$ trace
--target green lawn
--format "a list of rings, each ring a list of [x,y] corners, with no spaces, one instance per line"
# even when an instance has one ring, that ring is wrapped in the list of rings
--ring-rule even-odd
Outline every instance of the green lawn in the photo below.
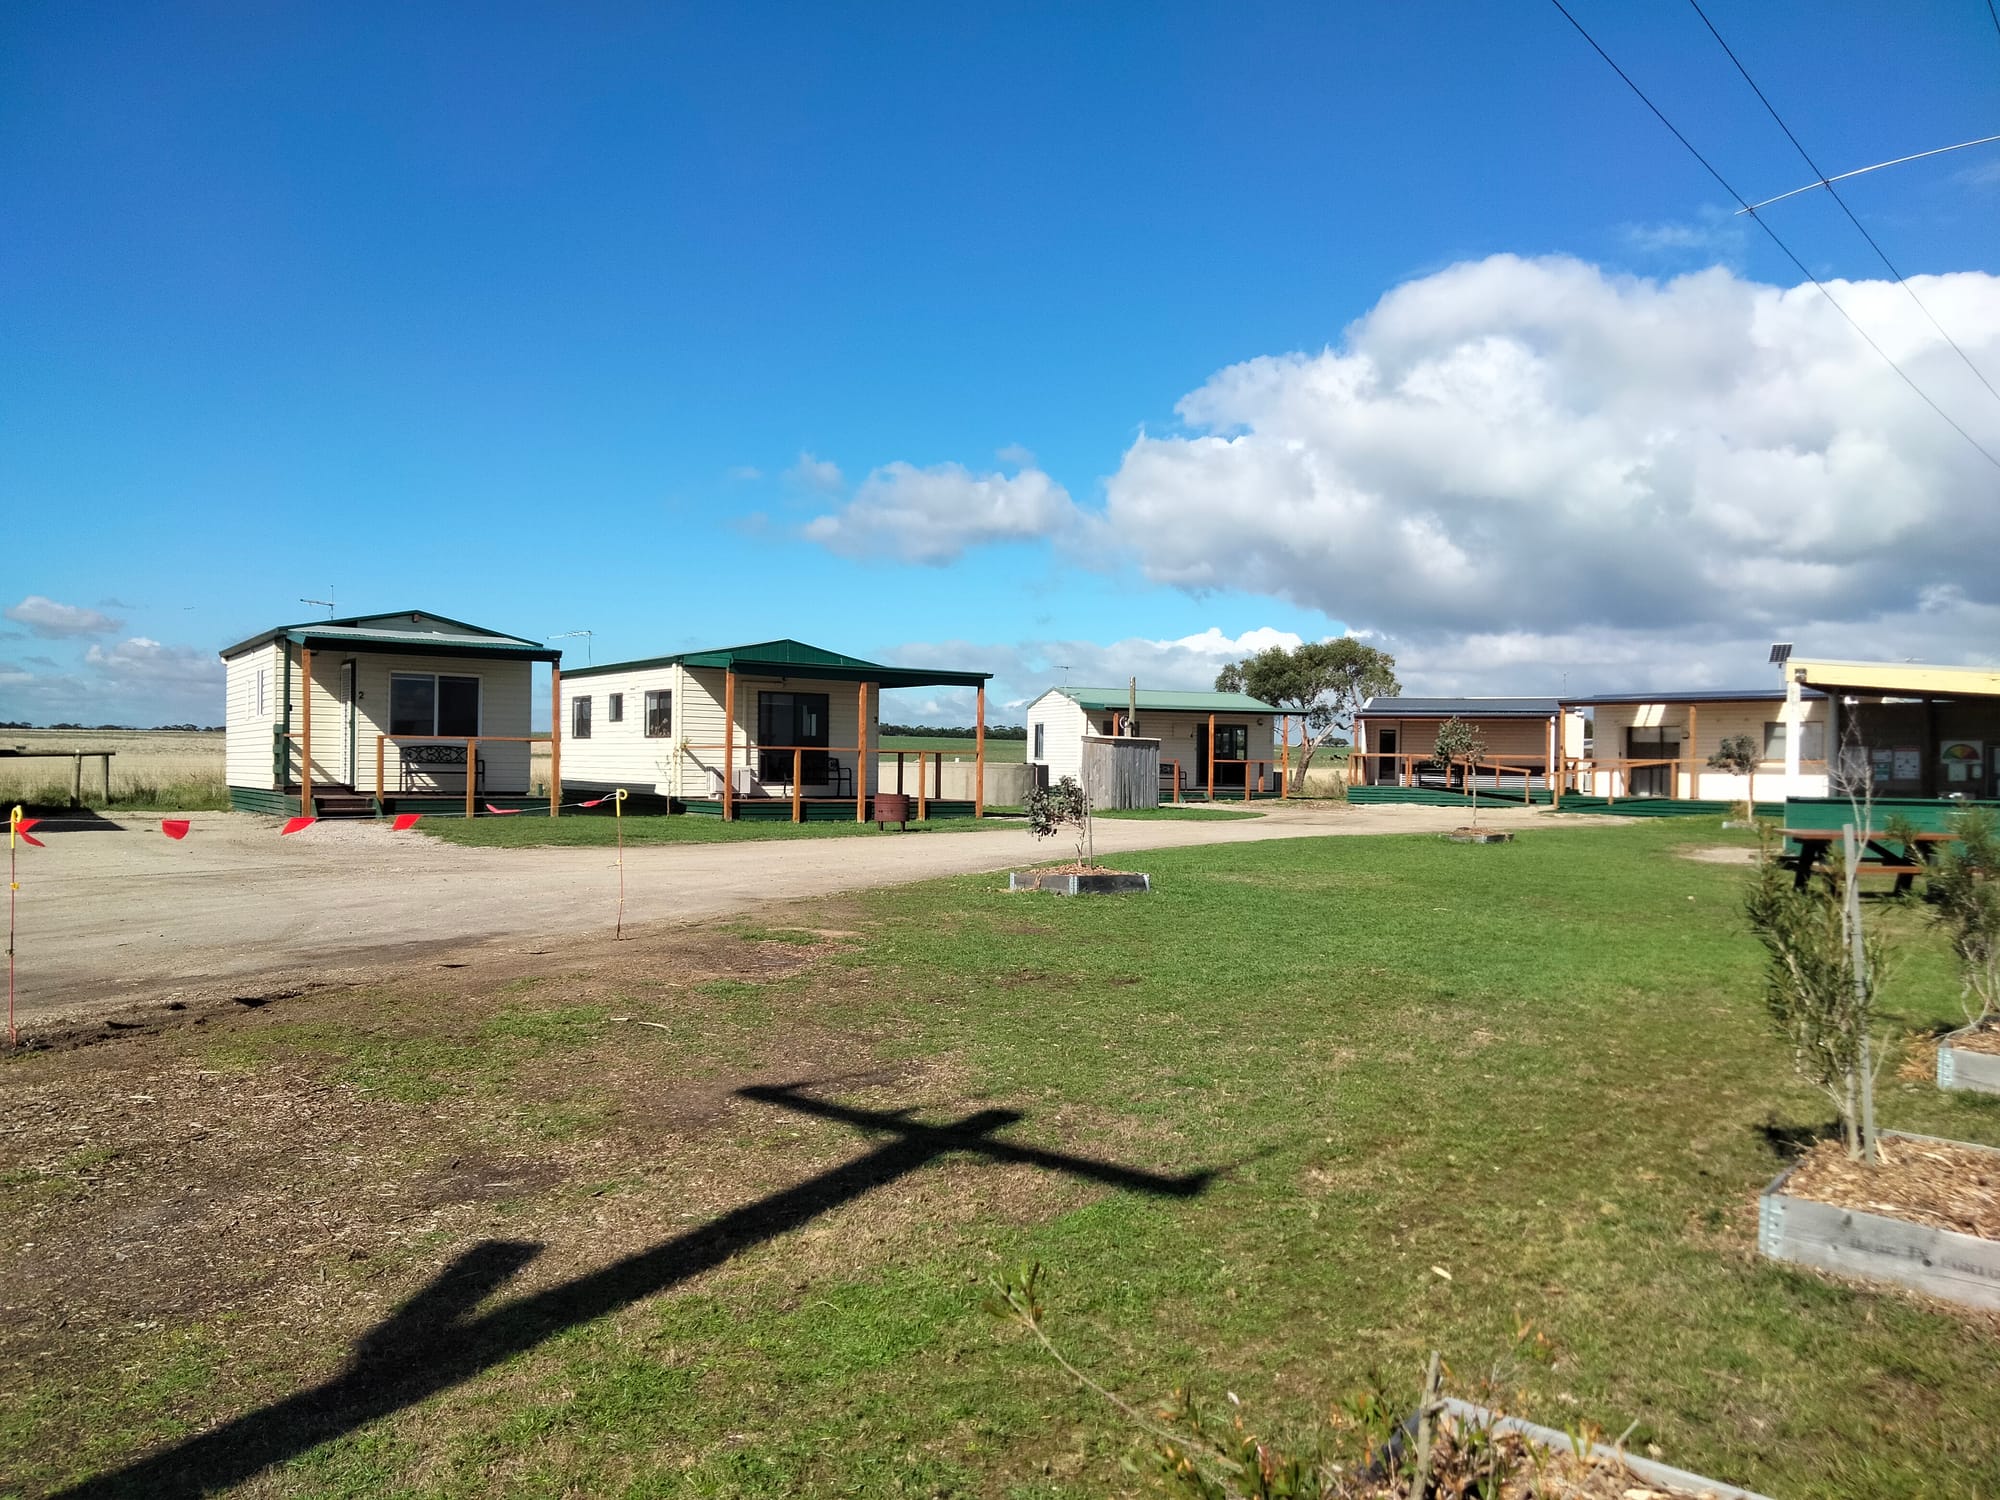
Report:
[[[948,758],[973,759],[977,750],[974,739],[930,736],[884,735],[879,742],[880,748],[886,750],[941,752]],[[986,740],[986,756],[989,763],[1019,763],[1025,759],[1027,744],[1025,739],[1001,739],[990,737]]]
[[[1053,1335],[1082,1366],[1143,1405],[1189,1381],[1214,1401],[1233,1390],[1259,1423],[1303,1422],[1377,1371],[1412,1391],[1427,1350],[1442,1349],[1461,1384],[1498,1367],[1522,1414],[1561,1427],[1588,1421],[1685,1466],[1789,1500],[1971,1500],[2000,1491],[2000,1395],[1991,1322],[1769,1266],[1754,1255],[1756,1193],[1781,1165],[1773,1140],[1828,1117],[1764,1028],[1757,951],[1739,916],[1743,870],[1682,858],[1683,845],[1737,842],[1704,819],[1618,828],[1534,827],[1511,846],[1458,847],[1433,838],[1326,838],[1148,853],[1155,895],[1094,901],[1006,895],[990,875],[886,891],[738,936],[804,966],[719,980],[636,944],[493,991],[432,977],[377,996],[288,1002],[177,1044],[175,1079],[235,1078],[246,1100],[306,1087],[346,1089],[336,1164],[379,1137],[379,1174],[467,1151],[453,1132],[488,1130],[500,1150],[586,1165],[463,1219],[409,1212],[394,1241],[312,1239],[227,1312],[189,1315],[175,1299],[90,1343],[36,1302],[9,1315],[91,1365],[85,1376],[17,1378],[0,1430],[0,1470],[32,1493],[334,1374],[347,1344],[454,1255],[491,1238],[548,1244],[527,1282],[543,1289],[879,1148],[892,1136],[725,1092],[809,1077],[898,1130],[1000,1108],[1022,1115],[997,1136],[1150,1173],[1218,1172],[1201,1194],[1167,1198],[962,1151],[868,1190],[689,1283],[520,1348],[481,1373],[284,1464],[243,1493],[310,1496],[933,1496],[1061,1500],[1152,1493],[1119,1419],[979,1310],[983,1280],[999,1266],[1044,1263]],[[1931,1028],[1959,1014],[1943,947],[1916,911],[1880,904],[1871,913],[1904,941],[1887,1008],[1899,1028]],[[1879,1101],[1885,1125],[2000,1144],[2000,1103],[1896,1079],[1890,1066]],[[62,1255],[46,1178],[0,1172],[0,1250]],[[87,1080],[95,1100],[159,1096],[128,1039]],[[12,1093],[66,1078],[59,1054],[12,1064]],[[102,1166],[74,1168],[80,1206]]]
[[[860,837],[908,837],[928,832],[967,831],[1022,826],[1019,820],[989,815],[981,820],[967,816],[911,821],[907,833],[892,823],[882,830],[873,822],[858,824],[850,818],[809,821],[797,824],[784,820],[724,820],[718,817],[688,814],[624,816],[623,839],[629,845],[671,844]],[[516,817],[485,816],[474,819],[425,818],[417,829],[444,841],[468,847],[592,847],[613,845],[620,833],[612,816],[567,814],[555,819],[529,814]]]

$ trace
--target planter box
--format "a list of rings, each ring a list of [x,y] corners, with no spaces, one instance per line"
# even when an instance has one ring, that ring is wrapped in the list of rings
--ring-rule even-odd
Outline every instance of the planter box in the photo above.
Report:
[[[1939,1298],[1978,1308],[2000,1309],[2000,1242],[1924,1225],[1882,1214],[1842,1208],[1787,1194],[1783,1189],[1796,1166],[1776,1177],[1759,1199],[1758,1251],[1768,1258],[1812,1267],[1846,1276],[1896,1283]],[[1881,1138],[1925,1142],[1938,1138],[1883,1132]],[[1962,1149],[1991,1150],[1965,1142],[1938,1142]]]
[[[1060,895],[1150,893],[1150,879],[1146,874],[1111,873],[1091,874],[1044,874],[1014,872],[1010,876],[1010,891],[1040,891]]]
[[[1953,1039],[1973,1029],[1969,1027],[1943,1038],[1937,1050],[1936,1076],[1938,1087],[2000,1094],[2000,1054],[1965,1049],[1953,1046]]]
[[[1632,1475],[1650,1485],[1681,1491],[1710,1500],[1770,1500],[1770,1497],[1626,1453],[1604,1444],[1587,1445],[1581,1457],[1594,1452],[1617,1456]],[[1441,1403],[1445,1413],[1469,1424],[1517,1434],[1537,1446],[1561,1452],[1578,1453],[1577,1445],[1567,1434],[1519,1419],[1497,1415],[1485,1408],[1452,1398],[1444,1398]]]

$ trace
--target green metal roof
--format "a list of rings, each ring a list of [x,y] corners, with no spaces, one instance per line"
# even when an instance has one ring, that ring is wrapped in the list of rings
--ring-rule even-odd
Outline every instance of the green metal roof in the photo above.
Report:
[[[980,686],[990,679],[992,673],[951,670],[896,667],[826,650],[790,638],[758,643],[719,648],[572,669],[565,674],[569,679],[645,670],[674,665],[798,677],[871,682],[890,688],[945,685]]]
[[[1281,713],[1278,707],[1243,693],[1211,691],[1154,690],[1140,689],[1136,695],[1138,711],[1238,712]],[[1103,688],[1063,686],[1053,690],[1071,699],[1086,710],[1123,710],[1130,706],[1132,696],[1128,688]]]
[[[434,656],[476,656],[539,661],[560,662],[561,651],[528,639],[498,632],[422,610],[376,611],[345,618],[281,625],[226,648],[219,653],[225,659],[279,639],[315,649],[348,649]],[[463,635],[419,630],[363,629],[360,622],[403,618],[430,619],[467,633]]]

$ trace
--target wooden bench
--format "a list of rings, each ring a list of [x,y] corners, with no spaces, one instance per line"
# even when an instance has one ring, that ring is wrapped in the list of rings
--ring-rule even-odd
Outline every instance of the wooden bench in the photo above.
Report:
[[[461,779],[466,775],[467,747],[463,745],[416,743],[399,745],[399,790],[406,793],[447,790],[437,781],[440,774],[457,774]],[[475,790],[483,789],[486,768],[484,756],[478,758],[474,768]]]

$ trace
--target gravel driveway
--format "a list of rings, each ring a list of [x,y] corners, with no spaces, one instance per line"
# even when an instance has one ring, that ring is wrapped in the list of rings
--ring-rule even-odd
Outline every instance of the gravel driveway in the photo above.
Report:
[[[46,830],[46,849],[21,849],[17,955],[20,1016],[24,1022],[99,1014],[140,1003],[353,979],[453,948],[499,941],[520,950],[609,930],[616,914],[617,872],[610,849],[469,849],[370,822],[324,822],[282,839],[273,820],[245,814],[195,814],[186,840],[170,842],[144,819],[98,831]],[[704,921],[808,897],[1060,859],[1068,845],[1035,841],[1024,828],[890,837],[650,846],[626,851],[627,926]],[[1255,820],[1098,821],[1099,857],[1147,849],[1284,838],[1443,831],[1463,820],[1455,808],[1374,805],[1358,807],[1277,807]],[[1481,815],[1502,827],[1546,814],[1505,810]]]

